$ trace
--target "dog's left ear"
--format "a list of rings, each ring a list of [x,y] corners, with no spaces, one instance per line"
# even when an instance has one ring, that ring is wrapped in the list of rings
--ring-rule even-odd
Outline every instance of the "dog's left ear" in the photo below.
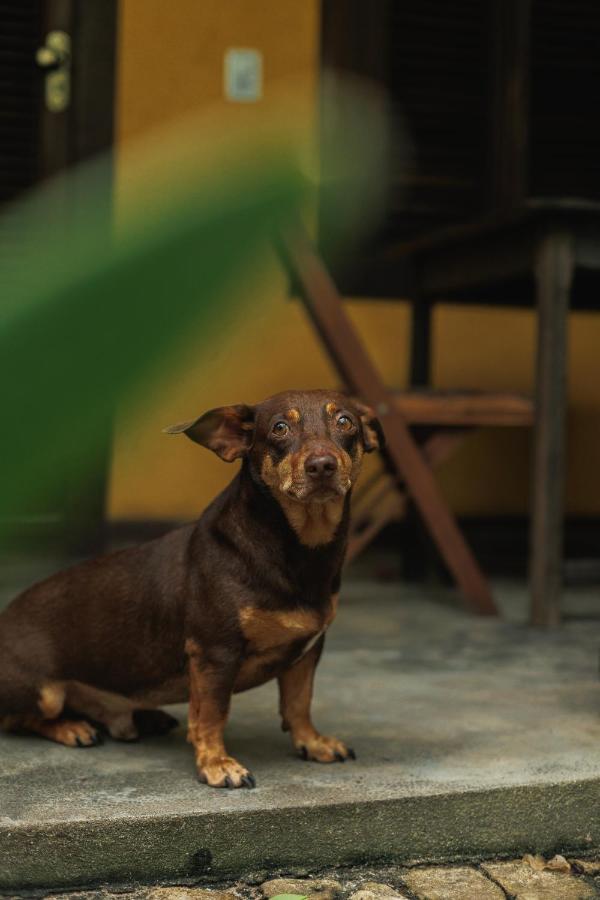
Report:
[[[373,409],[369,406],[353,398],[353,403],[357,411],[361,421],[364,449],[368,453],[378,449],[383,449],[385,445],[385,436],[381,425]]]
[[[254,408],[243,404],[215,408],[207,412],[197,419],[187,422],[176,424],[163,429],[164,433],[175,434],[184,433],[193,441],[210,449],[226,462],[231,462],[246,455],[252,445],[254,436]]]

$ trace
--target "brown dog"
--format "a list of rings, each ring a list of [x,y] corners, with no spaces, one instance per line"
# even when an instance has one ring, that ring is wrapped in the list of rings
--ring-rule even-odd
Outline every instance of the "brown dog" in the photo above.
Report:
[[[239,405],[211,410],[198,419],[166,429],[170,433],[183,433],[229,462],[242,457],[241,471],[196,522],[148,543],[89,561],[53,576],[25,591],[0,616],[0,715],[5,729],[34,732],[68,746],[89,746],[99,742],[98,724],[115,739],[134,740],[144,734],[168,731],[177,721],[154,705],[189,700],[188,740],[193,743],[200,780],[216,787],[255,786],[252,774],[226,752],[223,736],[232,694],[278,678],[283,726],[303,758],[327,762],[354,758],[354,752],[338,739],[320,735],[309,718],[313,680],[327,628],[335,615],[347,534],[351,490],[359,473],[362,455],[382,445],[382,430],[371,409],[334,391],[281,392],[254,407]]]

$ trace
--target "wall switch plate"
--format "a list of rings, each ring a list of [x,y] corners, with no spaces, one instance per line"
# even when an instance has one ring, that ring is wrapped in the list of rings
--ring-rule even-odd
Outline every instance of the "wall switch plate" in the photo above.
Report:
[[[231,48],[226,51],[224,59],[224,91],[227,99],[236,102],[256,102],[262,98],[262,54],[257,49],[241,48]]]

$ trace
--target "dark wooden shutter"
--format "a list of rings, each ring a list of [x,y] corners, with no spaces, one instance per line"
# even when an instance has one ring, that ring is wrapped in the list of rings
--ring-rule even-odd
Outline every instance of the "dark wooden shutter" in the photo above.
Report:
[[[35,53],[40,41],[41,22],[40,3],[36,0],[0,0],[0,204],[4,204],[15,197],[37,180],[39,162],[38,158],[40,109],[40,88],[41,80],[35,64]]]
[[[382,83],[388,92],[391,121],[402,122],[392,154],[392,175],[386,219],[374,243],[406,238],[450,223],[467,220],[482,212],[489,197],[487,183],[492,58],[490,40],[491,0],[372,0],[368,3],[353,0],[324,0],[323,33],[323,59],[326,66],[349,70]],[[414,147],[407,160],[406,132]]]
[[[398,114],[404,117],[414,144],[414,157],[409,169],[397,174],[399,182],[398,200],[391,209],[397,236],[410,235],[447,223],[470,218],[482,209],[485,202],[486,151],[489,129],[490,66],[488,40],[488,3],[477,0],[401,0],[392,4],[389,38],[389,90]]]
[[[408,161],[404,146],[396,146],[385,221],[366,247],[333,268],[341,288],[347,293],[396,296],[404,290],[402,261],[394,257],[393,249],[399,242],[439,228],[505,212],[533,198],[576,198],[600,202],[600,0],[368,0],[323,0],[323,60],[326,65],[367,75],[388,88],[391,118],[403,117],[414,144],[412,161]]]
[[[11,290],[6,278],[1,277],[4,261],[18,256],[22,235],[22,228],[17,211],[12,209],[12,202],[38,180],[41,116],[41,79],[35,63],[35,53],[40,41],[41,29],[41,3],[37,0],[0,0],[0,215],[0,286],[3,294]]]
[[[18,198],[42,179],[111,146],[113,135],[117,0],[0,0],[0,303],[11,295],[12,286],[7,272],[20,270],[2,265],[6,260],[17,261],[25,233]],[[106,445],[97,447],[97,458],[90,461],[90,472],[85,479],[75,475],[65,484],[56,484],[51,492],[38,498],[27,507],[22,503],[11,514],[16,537],[57,540],[83,552],[97,547],[101,535],[111,423],[106,424]],[[46,42],[48,33],[59,29],[70,35],[72,44],[71,97],[67,108],[59,112],[48,111],[44,100],[45,72],[36,65],[36,49]],[[71,190],[53,219],[52,227],[60,230],[62,218],[75,208],[78,201],[75,191]],[[107,229],[111,226],[112,178],[107,165],[106,204]]]
[[[561,196],[600,200],[600,118],[598,109],[600,101],[600,2],[596,0],[533,0],[531,16],[530,135],[529,192],[537,196]]]

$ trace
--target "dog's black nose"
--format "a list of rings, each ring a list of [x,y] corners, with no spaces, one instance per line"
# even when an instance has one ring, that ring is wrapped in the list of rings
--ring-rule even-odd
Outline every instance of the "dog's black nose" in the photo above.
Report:
[[[307,458],[305,462],[305,472],[312,478],[328,478],[333,475],[337,468],[337,460],[332,454],[325,454],[323,455],[313,455]]]

